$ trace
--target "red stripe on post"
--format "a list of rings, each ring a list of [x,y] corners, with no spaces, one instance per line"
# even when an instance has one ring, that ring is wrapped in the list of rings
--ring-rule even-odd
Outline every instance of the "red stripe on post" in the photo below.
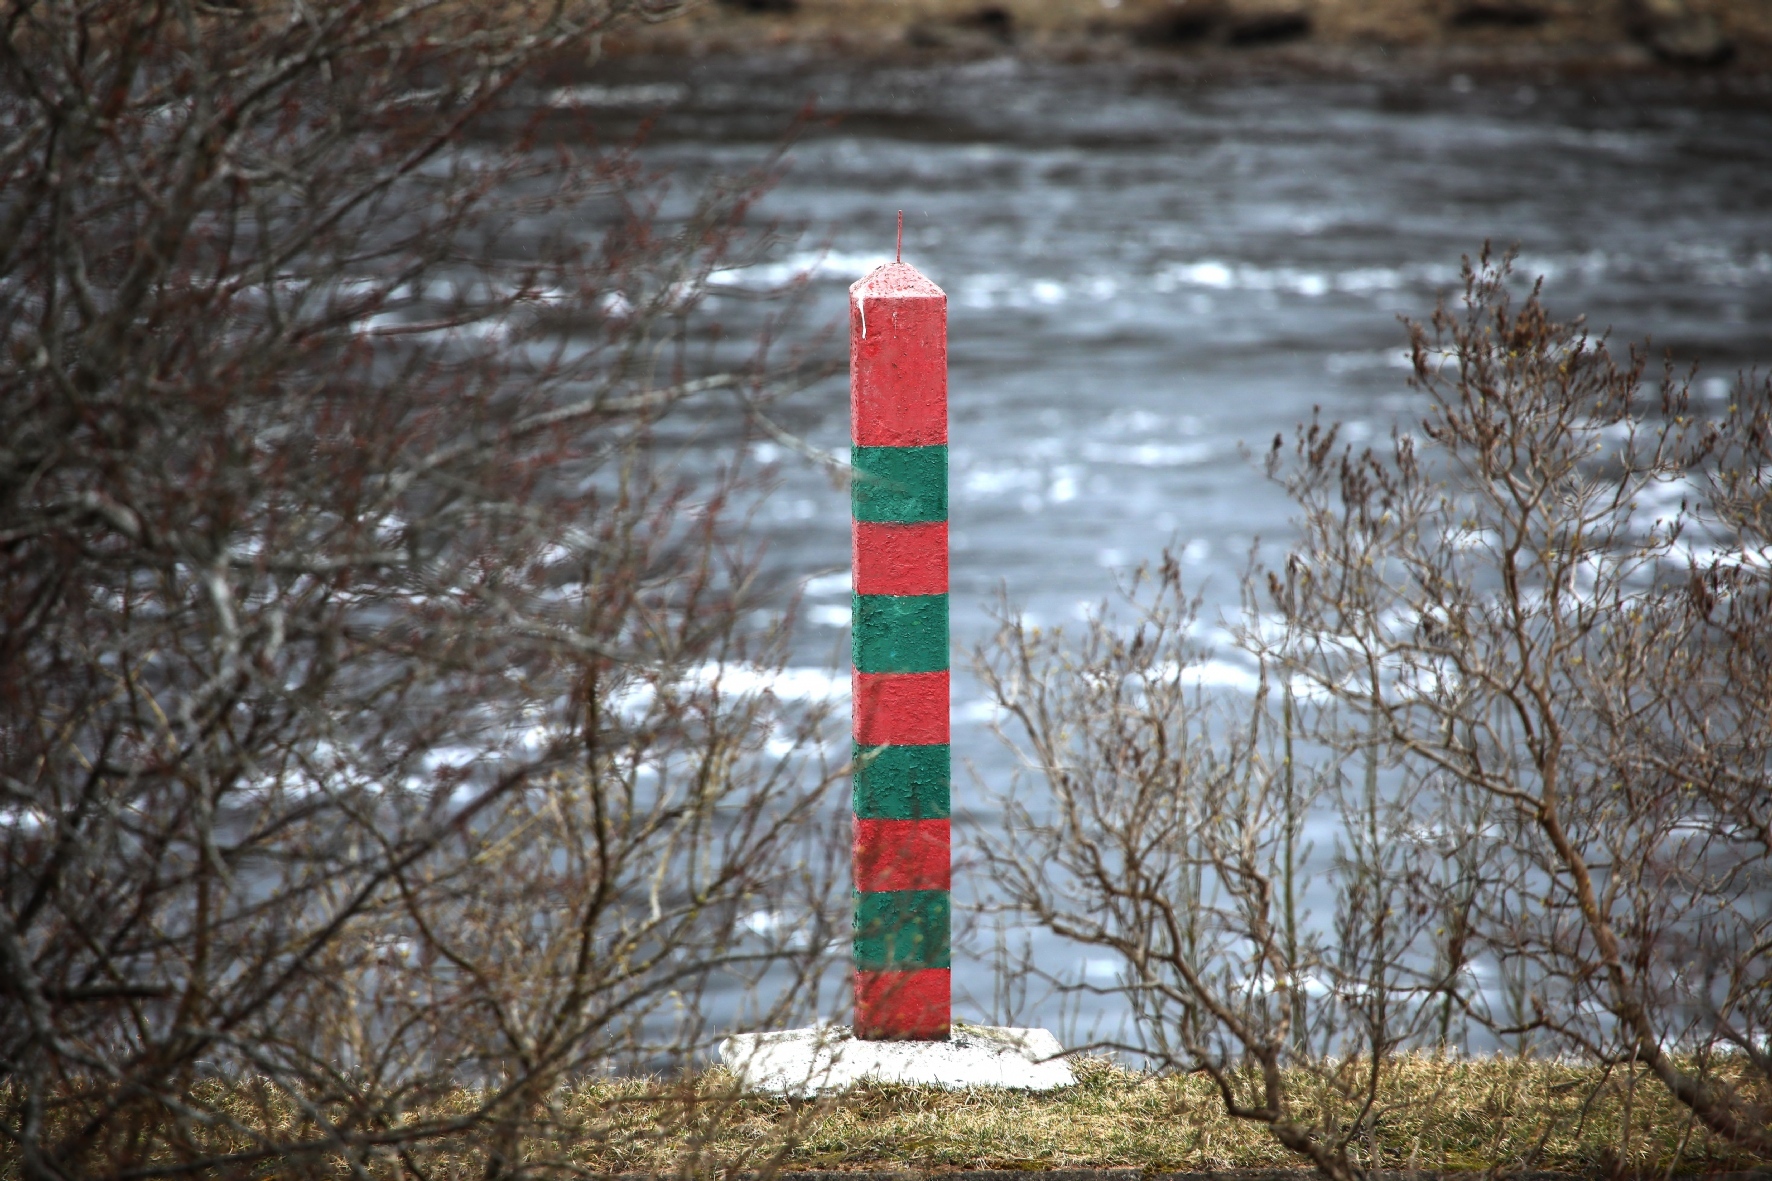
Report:
[[[854,827],[853,864],[854,888],[863,893],[915,890],[949,890],[951,886],[950,853],[950,825],[948,820],[900,820],[855,818]]]
[[[857,521],[853,523],[853,564],[855,593],[866,595],[919,595],[948,593],[948,526],[946,521],[911,524],[894,524]]]
[[[951,977],[950,969],[922,969],[913,971],[859,971],[855,973],[855,1036],[869,1040],[944,1040],[949,1036]]]
[[[896,263],[881,267],[853,285],[850,292],[852,427],[853,443],[863,446],[920,446],[947,443],[946,297],[940,288],[907,264]]]
[[[856,741],[864,745],[936,745],[949,743],[949,672],[944,670],[920,673],[852,674],[853,696],[853,732]]]

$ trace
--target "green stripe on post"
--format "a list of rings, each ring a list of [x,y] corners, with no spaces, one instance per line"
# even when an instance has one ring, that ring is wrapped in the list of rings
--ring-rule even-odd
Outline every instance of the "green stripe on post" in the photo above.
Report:
[[[853,812],[858,818],[906,820],[948,818],[950,814],[950,748],[947,744],[867,746],[856,744],[853,749]]]
[[[868,522],[915,523],[947,520],[947,446],[941,445],[913,447],[853,447],[851,451],[852,479],[852,508],[854,520]]]
[[[853,947],[855,966],[858,970],[900,970],[950,967],[950,893],[940,890],[909,890],[855,894]]]
[[[852,651],[854,667],[864,673],[931,672],[949,668],[948,595],[856,595],[852,596]]]

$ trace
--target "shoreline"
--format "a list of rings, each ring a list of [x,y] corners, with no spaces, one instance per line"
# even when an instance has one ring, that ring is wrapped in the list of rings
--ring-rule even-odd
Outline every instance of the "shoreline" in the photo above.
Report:
[[[1434,76],[1458,72],[1756,78],[1772,74],[1772,6],[1739,0],[1377,0],[901,0],[713,0],[681,17],[654,25],[628,27],[605,37],[603,59],[754,56],[794,60],[919,65],[1003,57],[1076,64],[1120,64],[1145,70],[1221,75]]]
[[[1172,1170],[1152,1169],[1135,1166],[1112,1166],[1096,1168],[923,1168],[845,1170],[837,1168],[749,1172],[730,1175],[737,1181],[998,1181],[1319,1181],[1323,1174],[1306,1166]],[[1489,1167],[1474,1165],[1468,1168],[1409,1169],[1405,1168],[1378,1168],[1367,1174],[1374,1181],[1482,1181],[1494,1171]],[[1525,1170],[1508,1174],[1510,1181],[1616,1181],[1615,1175],[1598,1166],[1588,1171]],[[1675,1174],[1677,1178],[1698,1177],[1705,1181],[1772,1181],[1772,1169],[1745,1169],[1701,1174]],[[607,1181],[656,1181],[657,1173],[632,1172],[600,1175]]]

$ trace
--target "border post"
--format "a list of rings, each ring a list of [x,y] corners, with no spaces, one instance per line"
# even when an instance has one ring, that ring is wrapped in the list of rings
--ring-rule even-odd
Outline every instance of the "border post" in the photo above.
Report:
[[[897,262],[878,268],[850,288],[852,438],[854,934],[855,1037],[867,1040],[946,1040],[950,1024],[950,802],[947,450],[946,293],[911,266]]]

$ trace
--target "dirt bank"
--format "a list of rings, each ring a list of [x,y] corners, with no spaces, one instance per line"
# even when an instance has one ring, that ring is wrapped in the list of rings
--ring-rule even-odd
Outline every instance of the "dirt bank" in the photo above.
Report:
[[[683,18],[626,32],[608,45],[613,52],[715,53],[786,49],[871,56],[980,55],[1013,51],[1060,57],[1168,54],[1304,63],[1366,60],[1521,65],[1554,63],[1692,69],[1772,69],[1772,0],[714,0]]]

